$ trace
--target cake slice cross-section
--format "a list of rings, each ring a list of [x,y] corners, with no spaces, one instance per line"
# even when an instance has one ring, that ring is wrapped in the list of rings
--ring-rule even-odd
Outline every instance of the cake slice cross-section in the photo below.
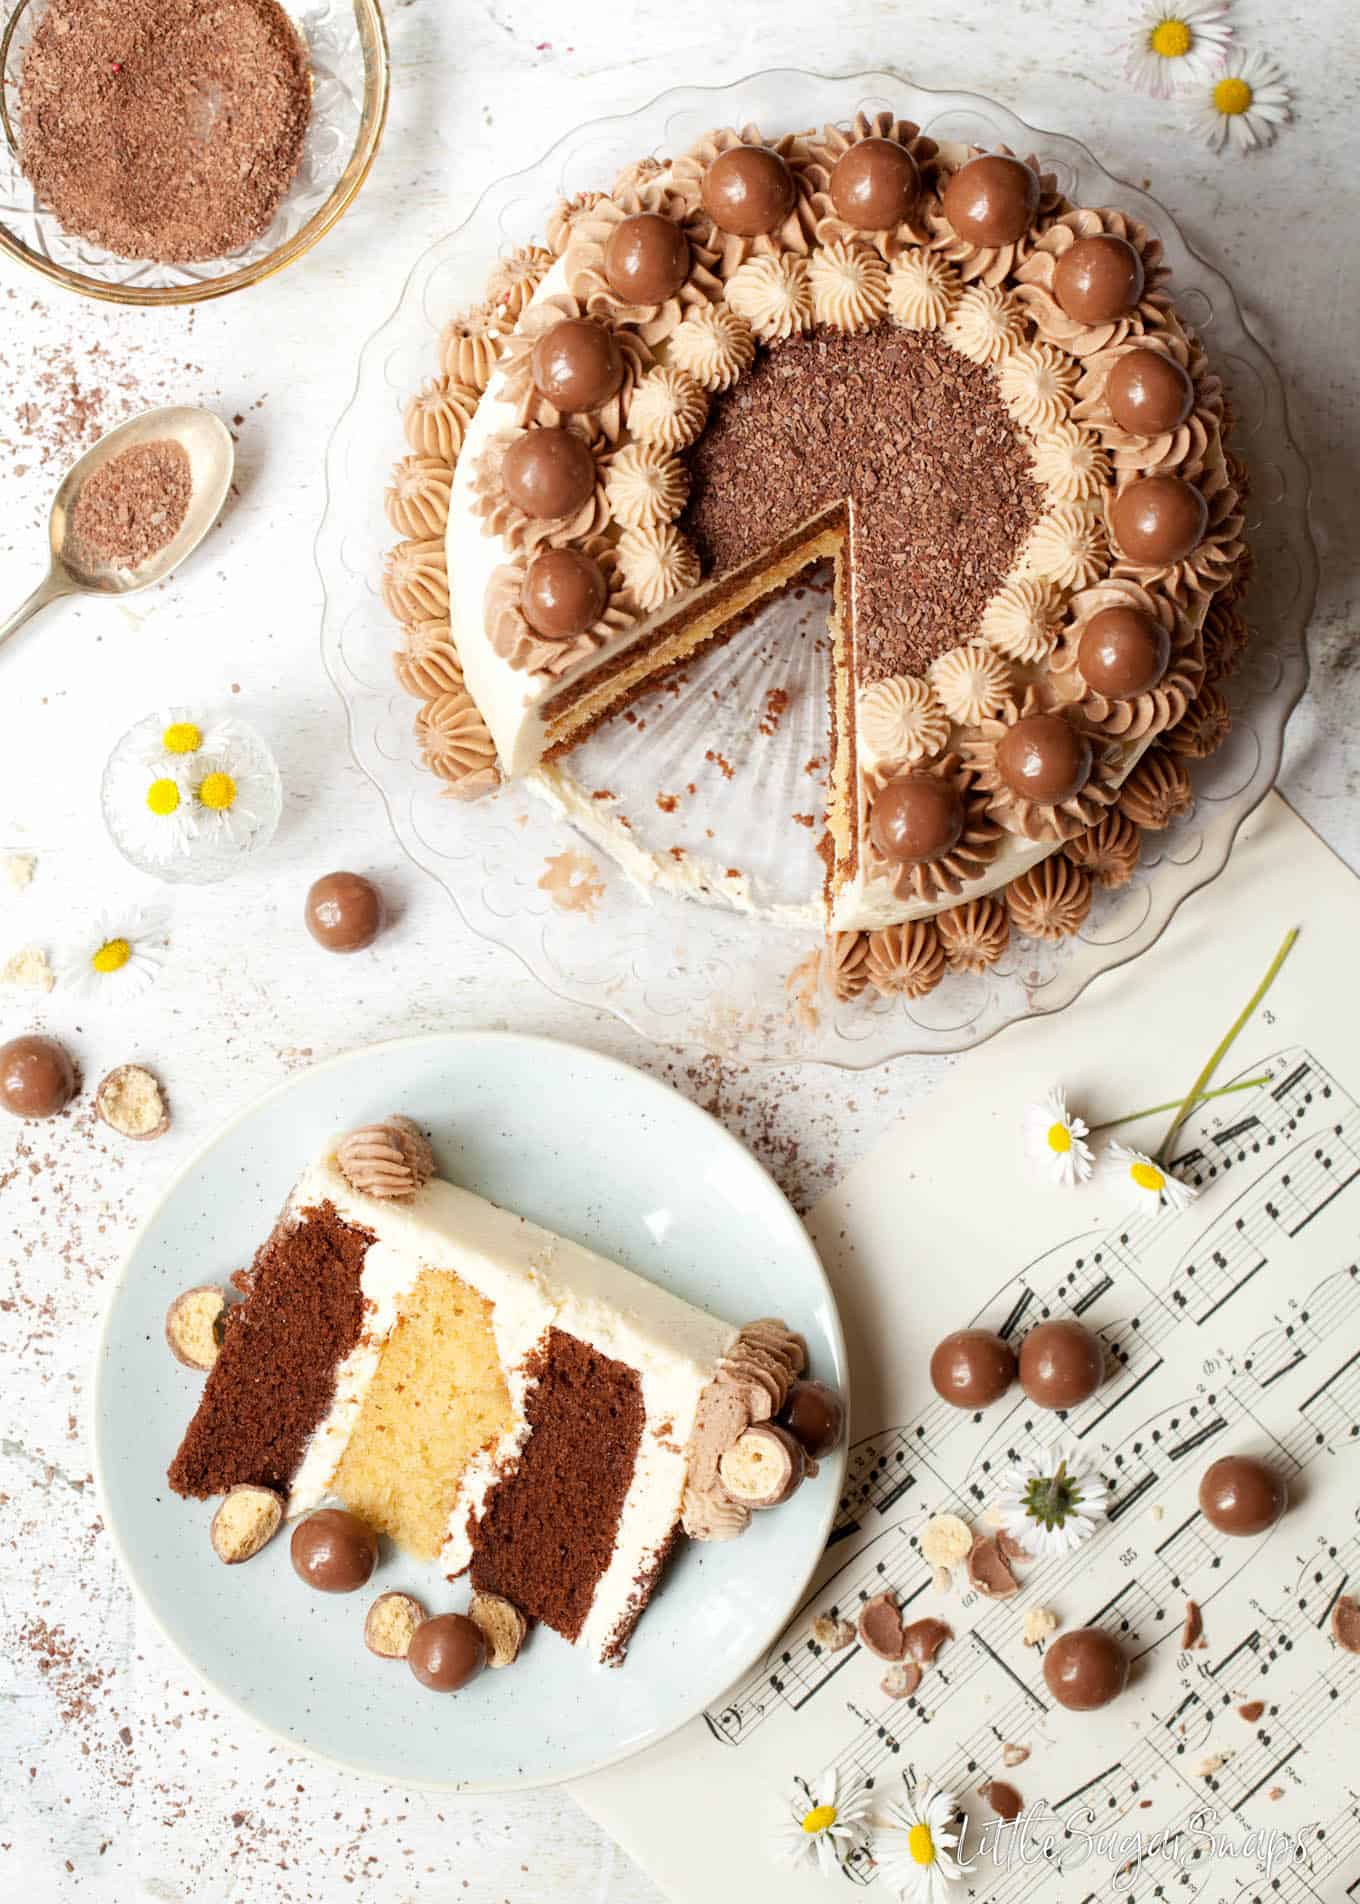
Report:
[[[335,1499],[408,1552],[507,1600],[601,1662],[616,1664],[682,1530],[708,1540],[742,1531],[748,1511],[721,1496],[716,1460],[748,1426],[778,1414],[806,1363],[803,1339],[770,1318],[741,1328],[697,1308],[636,1273],[436,1176],[430,1146],[410,1120],[395,1116],[334,1143],[302,1173],[274,1230],[238,1282],[245,1299],[229,1310],[220,1352],[168,1475],[181,1495],[204,1498],[246,1483],[276,1489],[290,1518]]]

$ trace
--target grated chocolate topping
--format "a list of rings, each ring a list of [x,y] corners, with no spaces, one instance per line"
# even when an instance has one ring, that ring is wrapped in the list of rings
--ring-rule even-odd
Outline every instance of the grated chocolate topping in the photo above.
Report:
[[[882,327],[857,336],[821,329],[765,351],[732,391],[715,399],[706,433],[689,454],[693,492],[681,525],[698,547],[706,577],[722,574],[810,519],[847,502],[858,676],[866,682],[900,673],[921,674],[933,659],[971,636],[1042,509],[1042,494],[1032,477],[1030,457],[999,397],[991,370],[966,360],[935,335]]]
[[[260,1248],[248,1276],[237,1279],[247,1299],[227,1312],[221,1349],[167,1478],[178,1494],[203,1498],[246,1483],[286,1490],[310,1437],[332,1404],[337,1366],[359,1341],[365,1312],[360,1279],[372,1232],[345,1223],[328,1203],[306,1212],[299,1223],[280,1224]]]
[[[525,1370],[532,1383],[524,1410],[531,1431],[515,1468],[490,1492],[477,1534],[470,1580],[476,1590],[499,1593],[570,1640],[576,1640],[589,1613],[597,1583],[612,1559],[621,1511],[633,1474],[646,1418],[638,1373],[555,1328]]]

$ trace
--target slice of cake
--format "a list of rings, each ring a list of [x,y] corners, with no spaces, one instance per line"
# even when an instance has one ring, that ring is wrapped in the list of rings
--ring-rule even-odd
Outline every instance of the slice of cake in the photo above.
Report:
[[[617,1663],[682,1527],[698,1538],[729,1538],[750,1519],[741,1495],[747,1462],[734,1458],[735,1499],[719,1478],[718,1464],[745,1432],[779,1414],[806,1360],[802,1339],[767,1319],[742,1329],[697,1309],[636,1274],[436,1176],[429,1143],[410,1121],[398,1116],[349,1134],[303,1172],[276,1227],[240,1281],[245,1299],[228,1312],[220,1350],[168,1478],[177,1493],[204,1498],[247,1483],[278,1490],[293,1517],[332,1497],[410,1552],[507,1599],[604,1663]]]

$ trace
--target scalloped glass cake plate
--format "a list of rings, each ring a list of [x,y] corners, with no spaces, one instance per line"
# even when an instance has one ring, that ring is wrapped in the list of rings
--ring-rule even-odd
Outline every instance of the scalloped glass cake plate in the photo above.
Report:
[[[1075,140],[1031,128],[1003,107],[974,95],[930,92],[877,72],[830,78],[785,69],[717,88],[678,88],[635,113],[579,127],[534,166],[491,187],[466,222],[417,261],[394,314],[362,350],[355,396],[328,446],[326,509],[315,549],[325,595],[322,655],[347,708],[354,757],[380,790],[401,847],[441,883],[472,929],[512,952],[556,995],[613,1012],[645,1035],[750,1061],[815,1060],[863,1068],[906,1054],[965,1050],[1025,1016],[1063,1009],[1096,977],[1138,955],[1157,939],[1180,904],[1222,870],[1238,828],[1274,783],[1287,719],[1307,683],[1305,633],[1317,584],[1306,466],[1290,435],[1280,377],[1247,329],[1228,282],[1190,250],[1169,213],[1148,195],[1115,179]],[[420,762],[411,723],[417,706],[395,684],[390,665],[396,634],[378,595],[383,551],[391,541],[381,497],[390,464],[403,454],[402,403],[435,369],[437,335],[451,313],[478,300],[495,257],[540,237],[556,197],[603,184],[639,155],[675,153],[713,124],[749,122],[784,127],[848,120],[861,107],[914,119],[932,136],[1036,152],[1072,200],[1125,208],[1162,238],[1183,315],[1201,330],[1239,418],[1234,442],[1252,472],[1248,518],[1257,571],[1246,609],[1254,640],[1228,691],[1236,726],[1218,756],[1192,767],[1196,808],[1181,824],[1145,840],[1144,860],[1131,887],[1098,897],[1083,932],[1055,947],[1019,940],[986,976],[949,978],[928,998],[795,1009],[785,981],[821,937],[779,915],[815,890],[826,749],[827,594],[816,578],[767,607],[751,629],[606,725],[567,759],[565,770],[583,792],[584,833],[518,784],[472,806],[449,799]],[[683,865],[715,901],[646,895],[602,846],[595,814],[627,817],[629,857]],[[759,915],[737,909],[745,893],[759,897]]]

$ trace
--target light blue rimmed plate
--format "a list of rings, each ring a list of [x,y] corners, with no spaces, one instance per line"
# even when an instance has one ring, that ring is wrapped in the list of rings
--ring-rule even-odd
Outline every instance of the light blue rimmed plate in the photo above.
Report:
[[[844,1340],[827,1280],[798,1216],[761,1166],[706,1113],[634,1069],[577,1047],[506,1033],[445,1033],[400,1040],[349,1053],[291,1079],[236,1119],[182,1171],[147,1218],[124,1261],[98,1349],[93,1408],[94,1465],[107,1521],[132,1584],[163,1631],[213,1691],[293,1746],[384,1781],[456,1790],[495,1790],[565,1781],[615,1762],[657,1741],[711,1705],[773,1642],[800,1600],[826,1541],[845,1474],[843,1449],[782,1510],[759,1517],[741,1541],[704,1547],[684,1542],[638,1629],[622,1669],[598,1670],[549,1632],[536,1630],[514,1668],[483,1675],[457,1697],[424,1692],[403,1664],[370,1656],[361,1637],[365,1610],[380,1589],[405,1588],[436,1612],[465,1606],[467,1588],[387,1547],[369,1590],[347,1597],[314,1594],[292,1574],[286,1532],[250,1564],[228,1569],[214,1557],[207,1534],[213,1504],[179,1500],[163,1480],[203,1379],[177,1365],[163,1342],[164,1311],[183,1287],[224,1279],[252,1259],[307,1158],[339,1130],[399,1109],[430,1130],[443,1175],[608,1255],[733,1322],[779,1313],[807,1337],[814,1373],[847,1391]]]

